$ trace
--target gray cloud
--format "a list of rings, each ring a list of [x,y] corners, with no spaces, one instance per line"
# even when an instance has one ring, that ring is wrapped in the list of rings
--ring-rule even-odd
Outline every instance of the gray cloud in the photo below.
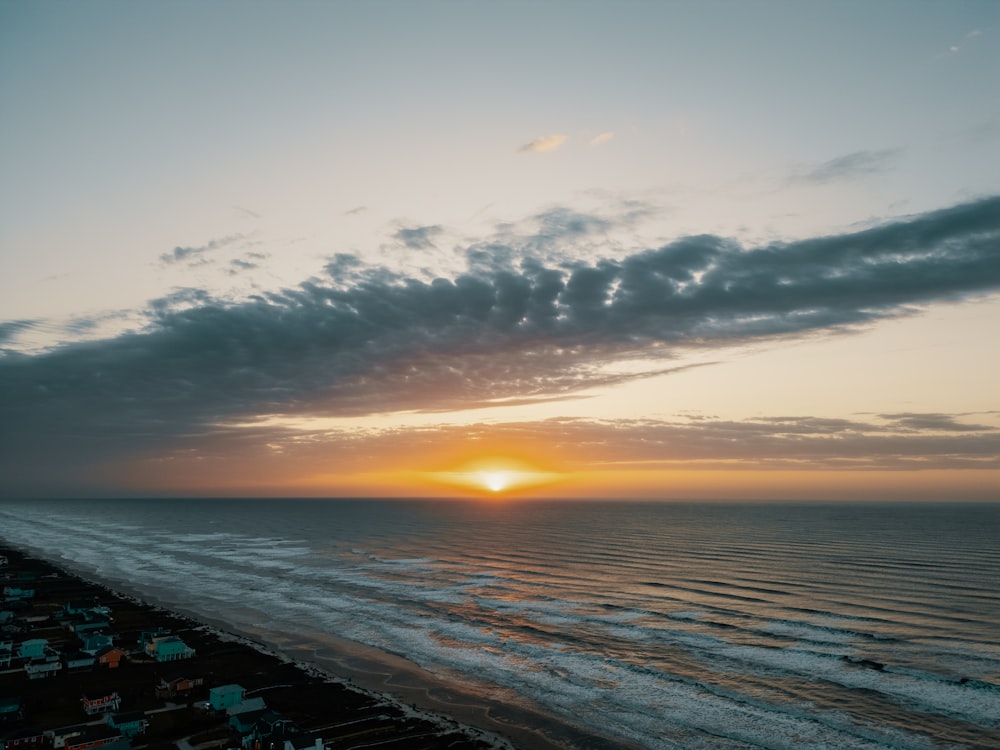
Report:
[[[11,342],[22,332],[29,330],[37,325],[38,321],[24,319],[5,322],[0,322],[0,346],[6,343]]]
[[[393,235],[395,239],[401,242],[409,248],[419,250],[433,248],[434,246],[433,238],[439,235],[443,232],[443,228],[439,225],[431,225],[409,228],[401,228]]]
[[[189,262],[197,260],[206,253],[227,246],[244,239],[244,234],[235,234],[223,238],[213,239],[201,246],[177,246],[171,251],[160,255],[160,262],[167,265],[183,262]]]
[[[330,276],[237,303],[219,301],[198,290],[182,290],[149,305],[147,329],[110,339],[68,345],[41,355],[0,357],[0,477],[31,476],[56,462],[67,477],[112,457],[177,443],[196,442],[218,430],[218,423],[270,414],[360,415],[399,410],[434,410],[493,403],[500,399],[565,397],[596,382],[604,365],[624,356],[663,359],[673,350],[837,329],[900,314],[912,305],[1000,290],[1000,198],[993,197],[853,233],[750,248],[713,235],[692,236],[616,259],[553,265],[512,251],[494,265],[482,253],[465,275],[426,282],[367,267],[351,255],[340,255],[327,268]],[[564,217],[554,223],[560,236],[588,222]],[[900,428],[921,426],[904,415],[894,416]],[[938,419],[936,429],[947,431],[948,421]]]
[[[793,176],[792,182],[825,183],[837,180],[857,178],[887,171],[899,154],[899,149],[885,149],[881,150],[867,150],[855,152],[838,157],[818,165],[807,171]]]

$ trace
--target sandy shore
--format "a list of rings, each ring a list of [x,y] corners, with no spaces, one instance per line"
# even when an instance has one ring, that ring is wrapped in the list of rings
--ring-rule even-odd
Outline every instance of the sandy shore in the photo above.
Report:
[[[203,695],[189,695],[190,702],[207,698],[209,685],[237,683],[266,697],[268,705],[292,716],[305,730],[321,730],[323,739],[335,747],[361,746],[370,738],[403,748],[451,748],[455,750],[564,750],[568,748],[603,749],[622,746],[578,731],[543,712],[495,694],[496,688],[451,682],[426,672],[404,658],[330,636],[319,642],[266,643],[260,633],[237,632],[228,624],[130,593],[123,582],[89,580],[86,573],[67,571],[31,553],[0,547],[10,561],[4,573],[13,578],[28,570],[35,575],[37,595],[30,608],[37,615],[54,611],[67,601],[95,597],[113,609],[119,644],[136,649],[135,637],[140,630],[166,627],[198,650],[194,659],[169,664],[169,670],[207,673]],[[54,692],[70,696],[54,703],[64,709],[36,711],[25,720],[48,729],[81,721],[78,702],[81,691],[104,689],[114,683],[131,692],[129,704],[121,710],[155,710],[163,706],[153,696],[156,671],[165,671],[164,665],[142,662],[139,657],[113,676],[106,670],[27,681],[23,673],[0,675],[0,695]],[[152,724],[148,747],[172,748],[179,737],[206,731],[204,715],[173,713],[169,728]],[[48,627],[38,633],[24,632],[13,639],[46,637],[71,647],[73,635]],[[53,703],[39,698],[38,705]]]
[[[0,609],[13,612],[0,641],[12,641],[15,655],[10,666],[0,671],[0,698],[20,698],[23,715],[3,721],[2,734],[23,729],[53,730],[94,721],[81,709],[80,696],[119,693],[122,711],[144,711],[150,723],[148,732],[133,744],[158,750],[174,749],[178,740],[187,739],[204,750],[233,746],[226,718],[197,708],[198,703],[208,699],[210,686],[236,683],[265,699],[267,706],[290,718],[306,733],[317,733],[329,747],[355,747],[375,742],[386,747],[479,750],[508,750],[516,745],[503,738],[450,717],[414,709],[382,692],[373,691],[294,659],[247,639],[112,589],[102,582],[90,581],[50,563],[5,545],[0,550],[8,563],[0,570],[5,588],[32,589],[36,593],[21,604],[8,600]],[[53,652],[72,653],[81,647],[78,638],[54,617],[67,602],[97,603],[110,609],[114,619],[110,630],[129,657],[118,669],[95,667],[74,672],[64,669],[46,679],[29,679],[15,654],[21,641],[45,639]],[[161,664],[142,653],[138,641],[142,631],[168,630],[197,651],[193,658]],[[164,674],[200,677],[205,683],[190,694],[166,700],[156,696],[156,684]]]

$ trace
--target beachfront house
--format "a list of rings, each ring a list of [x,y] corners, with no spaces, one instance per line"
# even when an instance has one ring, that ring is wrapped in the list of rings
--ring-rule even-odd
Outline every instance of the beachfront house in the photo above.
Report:
[[[12,730],[0,737],[0,750],[28,750],[42,747],[47,743],[47,739],[44,733],[41,729],[33,728],[23,728]]]
[[[255,711],[260,711],[267,708],[264,699],[260,697],[246,698],[241,702],[226,709],[226,713],[231,716],[247,713]]]
[[[103,750],[130,750],[131,744],[128,738],[124,738],[117,729],[106,727],[87,727],[85,731],[78,736],[66,739],[64,746],[65,750],[92,750],[96,748]]]
[[[114,711],[117,711],[120,706],[121,699],[117,691],[107,694],[99,695],[93,698],[89,698],[85,696],[81,698],[81,702],[83,709],[87,715],[92,715]]]
[[[91,635],[104,632],[110,630],[110,621],[106,618],[102,616],[96,616],[84,621],[72,623],[69,628],[81,639]]]
[[[82,643],[82,651],[95,655],[101,650],[113,645],[113,637],[105,633],[100,633],[81,637]]]
[[[261,710],[251,711],[229,717],[229,726],[238,734],[245,737],[251,733],[261,718],[268,712],[266,708]]]
[[[13,586],[5,586],[3,589],[3,596],[8,600],[24,601],[35,597],[35,588],[24,588]]]
[[[190,695],[191,692],[205,683],[203,677],[193,677],[185,675],[169,675],[159,677],[159,681],[156,686],[155,690],[157,698],[173,698]]]
[[[17,721],[23,718],[23,710],[21,697],[0,697],[0,722],[10,722]]]
[[[126,652],[117,646],[109,645],[102,648],[95,653],[98,664],[104,667],[112,669],[117,669],[120,665],[121,661],[127,657]]]
[[[56,654],[44,658],[31,660],[24,665],[24,670],[30,679],[38,679],[50,677],[54,675],[64,667]]]
[[[46,655],[48,643],[47,639],[29,639],[20,643],[18,649],[18,657],[24,659],[29,659],[44,658]]]
[[[313,734],[301,734],[284,740],[283,750],[326,750],[326,746],[323,743],[321,736]]]
[[[145,646],[146,653],[160,662],[164,662],[190,658],[195,655],[195,650],[187,645],[178,636],[163,636],[152,638]]]
[[[285,742],[301,734],[301,729],[291,720],[272,710],[266,710],[257,718],[249,732],[240,731],[243,747],[249,750],[256,748],[284,748]],[[231,717],[230,724],[233,727],[233,720],[243,717]],[[245,714],[249,716],[254,714]]]
[[[109,727],[119,730],[123,736],[131,738],[140,734],[144,734],[149,724],[143,711],[133,711],[129,712],[108,714],[107,723]]]
[[[234,684],[225,685],[214,687],[210,689],[209,702],[212,708],[217,711],[222,711],[227,709],[240,703],[244,700],[245,690],[242,686]]]
[[[89,725],[75,725],[66,727],[48,730],[45,733],[48,738],[53,750],[62,750],[65,746],[67,742],[81,736],[87,729]]]
[[[95,658],[92,654],[81,652],[71,652],[62,654],[62,660],[65,667],[68,672],[77,671],[82,671],[92,669],[95,663]]]

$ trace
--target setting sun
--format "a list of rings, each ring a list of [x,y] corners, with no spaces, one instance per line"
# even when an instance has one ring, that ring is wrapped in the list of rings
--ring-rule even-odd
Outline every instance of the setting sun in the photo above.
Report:
[[[563,476],[555,472],[545,471],[524,462],[507,458],[491,458],[477,460],[463,464],[453,470],[429,473],[426,477],[436,484],[443,484],[474,492],[496,495],[548,485],[560,480]]]
[[[511,477],[507,471],[487,471],[479,474],[478,478],[482,485],[494,492],[500,492],[510,485],[511,481]]]

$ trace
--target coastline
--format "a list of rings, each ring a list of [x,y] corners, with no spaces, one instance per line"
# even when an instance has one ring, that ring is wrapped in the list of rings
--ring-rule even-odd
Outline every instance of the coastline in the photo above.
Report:
[[[268,706],[298,705],[293,718],[308,732],[319,730],[325,746],[344,747],[359,736],[354,724],[366,721],[373,725],[371,735],[388,744],[399,742],[401,747],[456,747],[468,750],[513,750],[516,746],[503,737],[443,714],[425,711],[406,705],[389,694],[366,689],[305,661],[293,659],[254,639],[150,601],[113,587],[107,582],[92,579],[36,554],[0,539],[0,554],[10,561],[0,573],[30,571],[37,594],[31,601],[28,620],[37,620],[70,597],[74,600],[97,600],[119,614],[114,627],[123,635],[138,629],[161,628],[180,634],[197,649],[193,658],[160,664],[133,654],[136,663],[124,665],[115,673],[105,670],[59,674],[39,680],[27,679],[22,669],[7,669],[0,673],[0,697],[19,697],[26,708],[25,721],[4,725],[5,732],[23,725],[50,731],[84,722],[84,713],[65,710],[78,702],[81,693],[106,691],[108,683],[121,683],[122,710],[142,710],[148,715],[170,710],[170,729],[163,737],[154,729],[145,742],[147,747],[171,747],[170,736],[190,729],[192,735],[207,731],[204,717],[193,705],[208,697],[208,685],[191,695],[185,707],[169,701],[163,708],[150,708],[155,673],[164,671],[209,674],[208,682],[220,685],[238,682],[267,695]],[[49,625],[24,632],[14,642],[48,634],[50,642],[60,635]],[[254,673],[267,682],[278,679],[280,685],[259,687],[246,678]],[[228,738],[221,738],[218,747],[229,747]],[[215,734],[225,734],[225,730],[215,727]],[[137,687],[148,682],[148,690]]]
[[[108,600],[126,603],[145,612],[152,622],[185,623],[190,632],[201,632],[208,641],[248,651],[260,658],[270,659],[300,674],[304,681],[324,684],[330,703],[366,703],[368,712],[375,708],[392,714],[394,730],[380,729],[383,738],[395,731],[403,742],[414,721],[425,725],[424,743],[427,730],[441,735],[442,745],[457,750],[563,750],[570,748],[605,749],[627,747],[609,740],[581,732],[554,717],[467,689],[431,674],[400,656],[329,635],[322,643],[270,644],[257,633],[245,632],[224,621],[195,612],[151,596],[128,590],[127,582],[112,580],[47,557],[44,552],[0,538],[0,555],[21,556],[27,564],[59,574],[61,583],[73,582],[82,589],[100,590]],[[215,674],[214,683],[224,684],[236,681],[232,676]],[[49,689],[59,691],[58,676],[43,681]],[[343,748],[337,736],[323,736]],[[323,716],[313,716],[315,726],[324,722]],[[205,657],[198,654],[191,664],[203,662]],[[178,667],[189,662],[174,662]],[[6,688],[0,680],[0,692]]]

